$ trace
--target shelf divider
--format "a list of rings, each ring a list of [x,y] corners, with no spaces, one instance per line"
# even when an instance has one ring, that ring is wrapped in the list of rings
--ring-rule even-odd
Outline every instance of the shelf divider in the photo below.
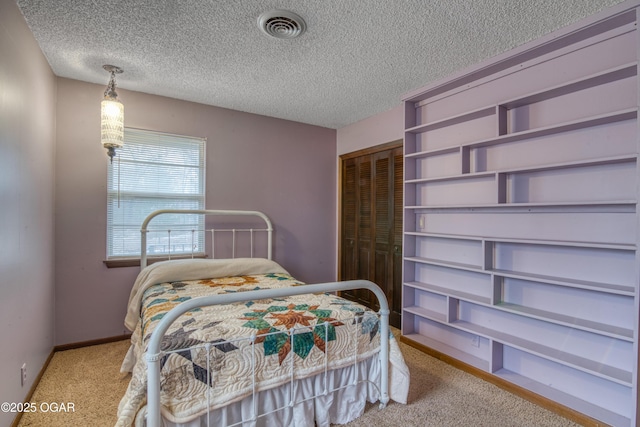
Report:
[[[415,134],[446,127],[495,114],[496,110],[496,104],[491,105],[457,115],[439,120],[418,125],[406,129],[405,132]]]
[[[462,320],[451,323],[453,326],[467,332],[493,339],[511,347],[516,348],[549,360],[572,367],[590,374],[628,387],[632,385],[632,372],[598,362],[554,348],[543,345],[515,336],[473,324]]]
[[[630,285],[624,285],[612,284],[583,280],[570,279],[530,273],[514,272],[498,269],[491,270],[494,275],[506,278],[510,278],[544,283],[554,285],[570,287],[594,291],[604,293],[621,295],[626,296],[634,296],[636,292],[634,286]]]
[[[546,136],[576,130],[633,119],[637,119],[637,107],[623,110],[582,119],[534,129],[511,133],[493,138],[463,144],[464,147],[477,148],[484,147]]]
[[[511,109],[565,95],[582,90],[627,78],[633,77],[637,75],[637,63],[633,62],[601,72],[558,85],[545,90],[536,92],[500,103],[500,107]]]

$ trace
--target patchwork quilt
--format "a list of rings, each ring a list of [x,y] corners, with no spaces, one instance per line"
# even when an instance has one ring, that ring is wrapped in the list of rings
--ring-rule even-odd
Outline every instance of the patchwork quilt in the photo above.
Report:
[[[293,378],[304,378],[323,372],[327,363],[329,369],[337,369],[368,358],[378,353],[380,339],[378,318],[362,306],[330,294],[307,294],[283,298],[255,300],[227,305],[198,308],[184,314],[172,325],[163,339],[162,348],[161,404],[164,417],[174,422],[186,422],[206,412],[240,400],[251,394],[254,387],[259,391],[285,384]],[[135,283],[131,301],[138,306],[139,318],[132,335],[132,351],[135,356],[129,387],[120,404],[117,426],[131,426],[137,412],[146,403],[146,362],[143,356],[154,328],[167,312],[182,302],[202,296],[304,285],[275,264],[265,268],[263,259],[255,269],[269,272],[256,273],[252,260],[232,260],[238,268],[229,270],[228,264],[221,268],[224,272],[233,271],[241,273],[218,277],[220,268],[216,262],[205,268],[200,259],[195,267],[204,271],[195,274],[204,277],[187,280],[172,280],[160,283],[152,283],[167,275],[152,273],[153,278],[143,283]],[[408,371],[395,340],[391,339],[392,372],[396,366],[396,381],[391,384],[391,397],[405,404],[408,384]],[[403,384],[394,392],[394,383]],[[163,270],[162,265],[153,270]]]

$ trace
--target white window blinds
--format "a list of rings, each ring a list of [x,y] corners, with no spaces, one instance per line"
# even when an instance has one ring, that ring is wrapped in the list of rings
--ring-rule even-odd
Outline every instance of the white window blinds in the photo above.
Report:
[[[129,128],[125,128],[125,146],[118,150],[118,155],[108,169],[107,248],[107,259],[140,256],[140,229],[145,216],[158,209],[205,209],[205,139],[181,136]],[[162,215],[151,220],[148,236],[148,256],[187,253],[204,253],[204,220],[202,215]]]

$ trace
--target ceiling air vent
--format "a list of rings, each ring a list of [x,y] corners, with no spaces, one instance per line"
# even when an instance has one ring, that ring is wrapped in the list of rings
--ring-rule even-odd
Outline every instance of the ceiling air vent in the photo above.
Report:
[[[306,29],[305,21],[299,16],[293,12],[282,10],[272,10],[261,14],[258,18],[258,25],[262,31],[268,35],[276,38],[285,39],[295,38],[304,33]]]

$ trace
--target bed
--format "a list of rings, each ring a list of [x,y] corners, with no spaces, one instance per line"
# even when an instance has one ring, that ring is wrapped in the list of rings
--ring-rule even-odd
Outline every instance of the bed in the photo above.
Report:
[[[272,226],[268,216],[256,211],[185,211],[163,210],[149,215],[142,225],[141,271],[132,288],[125,324],[132,331],[131,346],[122,366],[122,372],[131,372],[130,384],[119,406],[117,426],[174,426],[185,427],[208,426],[326,426],[346,423],[361,416],[367,402],[379,402],[383,409],[390,399],[406,404],[409,381],[409,373],[397,343],[388,329],[388,306],[382,290],[371,282],[361,280],[320,284],[303,284],[272,259]],[[264,224],[247,228],[209,228],[212,255],[220,250],[219,234],[230,235],[230,254],[214,259],[174,259],[147,265],[147,236],[150,220],[163,214],[208,215],[215,217],[258,220]],[[337,291],[368,288],[378,297],[381,309],[375,313],[355,303],[336,296]],[[244,245],[238,243],[238,234],[246,234],[249,239]],[[243,247],[248,247],[248,256],[237,256]],[[266,246],[261,254],[256,245]],[[255,236],[264,232],[265,238]]]

